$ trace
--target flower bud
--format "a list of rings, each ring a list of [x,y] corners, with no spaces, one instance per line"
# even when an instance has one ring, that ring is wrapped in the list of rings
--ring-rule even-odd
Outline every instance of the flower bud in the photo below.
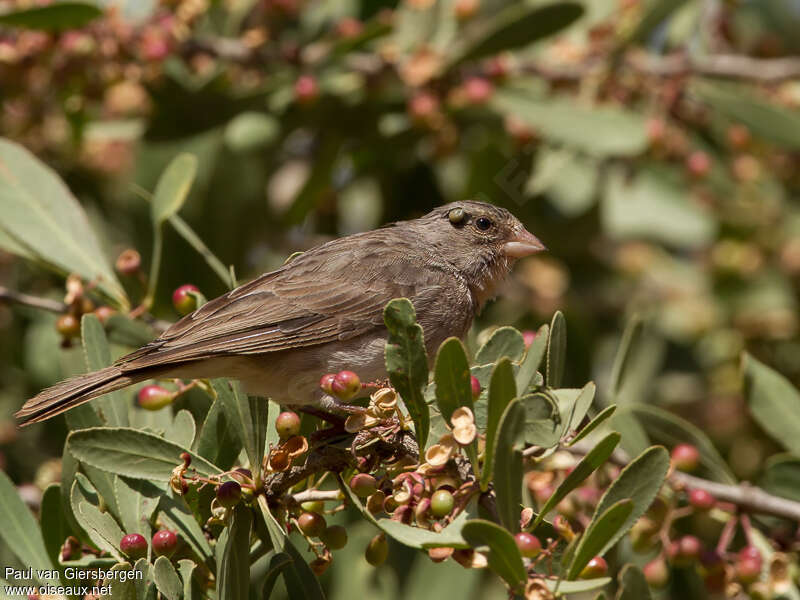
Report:
[[[366,507],[369,512],[374,515],[380,513],[384,511],[384,503],[386,499],[385,493],[381,491],[376,491],[375,493],[369,496],[366,503]]]
[[[702,178],[708,175],[711,169],[711,161],[709,156],[706,152],[698,150],[690,153],[686,159],[686,169],[693,177]]]
[[[198,306],[197,299],[193,293],[199,293],[199,289],[195,286],[191,284],[184,284],[176,289],[173,293],[172,298],[173,305],[179,314],[184,315],[188,314],[196,310]]]
[[[315,77],[308,75],[301,75],[296,81],[294,87],[294,96],[298,103],[306,105],[313,103],[319,97],[319,87]]]
[[[428,554],[430,559],[435,563],[442,562],[448,558],[454,553],[454,549],[450,547],[438,547],[428,549]]]
[[[146,557],[148,548],[147,540],[141,534],[133,533],[124,536],[121,540],[119,548],[125,555],[134,560]]]
[[[137,395],[137,401],[140,407],[147,410],[154,411],[161,409],[171,404],[174,399],[175,394],[158,385],[147,385],[140,389]]]
[[[103,325],[107,323],[111,316],[117,313],[114,309],[108,306],[99,306],[94,310],[94,314]]]
[[[178,543],[178,539],[175,533],[168,530],[160,530],[153,535],[152,542],[153,553],[154,552],[156,556],[165,556],[170,557],[176,550]]]
[[[82,554],[82,549],[81,544],[77,538],[73,536],[68,536],[60,550],[60,560],[63,562],[80,559]]]
[[[648,584],[652,587],[658,589],[664,588],[667,584],[669,580],[669,569],[663,558],[659,557],[648,563],[643,568],[643,573]]]

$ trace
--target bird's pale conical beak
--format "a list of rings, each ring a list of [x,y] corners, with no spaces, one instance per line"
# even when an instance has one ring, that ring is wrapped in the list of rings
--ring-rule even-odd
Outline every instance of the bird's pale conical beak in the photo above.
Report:
[[[535,236],[525,229],[522,229],[509,241],[503,245],[503,249],[506,255],[512,258],[521,258],[546,250],[545,245]]]

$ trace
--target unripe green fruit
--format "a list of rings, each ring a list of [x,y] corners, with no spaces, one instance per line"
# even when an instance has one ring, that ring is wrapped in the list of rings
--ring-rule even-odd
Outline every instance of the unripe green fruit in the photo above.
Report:
[[[338,550],[346,546],[348,538],[346,530],[343,526],[338,525],[334,525],[326,528],[319,537],[322,542],[331,550]]]
[[[286,411],[280,413],[277,417],[275,423],[275,428],[278,434],[281,439],[286,439],[293,436],[299,435],[301,426],[301,420],[298,414],[290,411]]]
[[[120,549],[125,555],[134,560],[145,557],[147,555],[148,545],[146,539],[141,534],[133,533],[124,536],[120,543]]]
[[[451,491],[444,489],[440,489],[433,493],[431,497],[431,504],[430,511],[433,516],[437,517],[443,517],[451,513],[454,507],[455,501]]]
[[[231,508],[240,502],[242,497],[242,489],[239,483],[235,481],[226,481],[217,488],[216,497],[219,503],[226,508]]]
[[[590,560],[580,573],[579,578],[582,579],[592,579],[606,576],[608,572],[608,566],[604,558],[596,556]]]
[[[515,534],[515,542],[522,556],[526,558],[535,558],[541,551],[541,543],[538,538],[529,533],[523,532]]]
[[[154,552],[156,556],[165,556],[170,557],[176,550],[178,542],[178,538],[174,532],[167,530],[160,530],[153,535],[152,542],[153,553]]]
[[[66,339],[72,339],[80,336],[81,330],[80,321],[73,314],[62,314],[56,321],[56,329],[61,336]]]
[[[351,489],[359,498],[366,498],[377,492],[377,481],[373,476],[366,473],[359,473],[352,477],[349,483]]]
[[[318,537],[326,528],[326,523],[325,519],[321,514],[313,512],[304,512],[298,517],[297,521],[299,529],[306,535],[310,537]]]
[[[385,562],[388,556],[388,543],[384,534],[382,533],[375,536],[369,543],[365,551],[365,558],[370,565],[377,566]]]

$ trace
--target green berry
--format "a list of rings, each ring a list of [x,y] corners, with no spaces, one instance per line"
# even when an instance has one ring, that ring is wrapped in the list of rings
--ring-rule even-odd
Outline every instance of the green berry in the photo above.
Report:
[[[378,566],[384,562],[388,556],[388,543],[384,534],[382,533],[375,536],[369,543],[365,551],[365,558],[370,565],[374,566]]]
[[[430,511],[433,516],[438,517],[443,517],[451,513],[454,507],[455,501],[451,491],[444,489],[440,489],[433,493],[431,497],[431,506]]]
[[[346,529],[340,525],[333,525],[326,528],[319,537],[322,542],[331,550],[338,550],[344,548],[348,539]]]
[[[297,521],[299,529],[307,536],[312,537],[318,537],[326,528],[326,523],[325,519],[321,514],[314,512],[304,512],[298,517]]]

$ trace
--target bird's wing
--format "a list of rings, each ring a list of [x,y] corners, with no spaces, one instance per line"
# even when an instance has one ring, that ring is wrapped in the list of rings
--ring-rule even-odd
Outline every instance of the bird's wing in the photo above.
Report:
[[[296,259],[278,271],[266,274],[208,303],[172,326],[160,337],[141,349],[121,359],[120,366],[126,371],[217,356],[266,353],[349,339],[383,326],[383,307],[394,297],[416,297],[434,301],[442,274],[432,278],[409,253],[398,252],[393,246],[392,260],[381,259],[382,239],[354,245],[351,238],[343,238],[348,244],[331,243]]]

